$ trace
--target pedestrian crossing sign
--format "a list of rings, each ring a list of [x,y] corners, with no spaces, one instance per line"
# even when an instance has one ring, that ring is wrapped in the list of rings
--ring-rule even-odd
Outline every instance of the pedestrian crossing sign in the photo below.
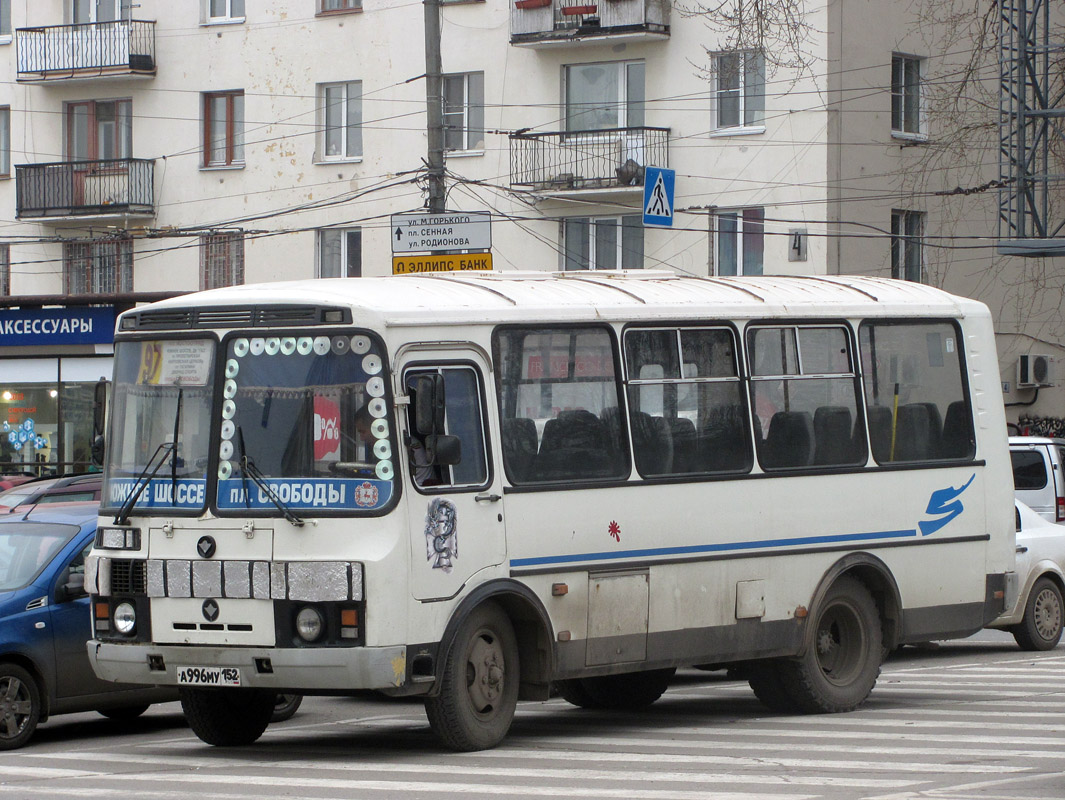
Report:
[[[675,170],[657,167],[647,166],[645,169],[643,222],[644,226],[673,227],[674,208]]]

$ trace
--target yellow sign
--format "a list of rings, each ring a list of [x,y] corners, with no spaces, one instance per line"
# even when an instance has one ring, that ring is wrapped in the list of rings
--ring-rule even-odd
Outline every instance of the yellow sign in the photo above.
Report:
[[[466,253],[460,254],[405,256],[393,256],[393,275],[412,274],[430,272],[448,272],[474,270],[492,270],[492,253]]]

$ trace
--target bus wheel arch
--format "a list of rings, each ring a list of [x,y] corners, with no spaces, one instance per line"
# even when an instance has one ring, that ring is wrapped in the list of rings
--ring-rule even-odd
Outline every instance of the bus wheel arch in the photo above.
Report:
[[[839,560],[825,573],[813,595],[809,608],[813,610],[818,608],[826,594],[837,580],[844,576],[849,576],[861,582],[873,597],[881,623],[882,652],[885,656],[902,643],[902,605],[901,594],[890,568],[879,558],[869,553],[860,552],[850,554]],[[812,644],[812,635],[808,629],[803,646],[804,650]]]

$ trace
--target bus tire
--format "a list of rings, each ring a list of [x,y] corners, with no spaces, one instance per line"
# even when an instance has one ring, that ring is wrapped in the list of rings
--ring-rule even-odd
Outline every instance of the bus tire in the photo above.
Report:
[[[221,747],[247,745],[256,741],[266,729],[270,721],[275,705],[276,692],[265,690],[241,689],[214,689],[182,688],[179,692],[182,709],[193,732],[205,743]]]
[[[813,634],[806,652],[800,657],[778,661],[778,668],[781,681],[798,710],[809,713],[836,713],[854,710],[868,697],[878,677],[881,663],[882,629],[876,605],[868,589],[859,580],[843,575],[828,590],[812,618]]]
[[[592,695],[585,686],[583,679],[563,679],[555,682],[555,686],[560,696],[572,705],[587,709],[599,709],[603,707]]]
[[[517,642],[510,620],[495,602],[487,602],[476,608],[460,625],[444,664],[440,691],[436,696],[427,698],[425,704],[426,714],[434,734],[448,747],[457,751],[472,751],[492,748],[502,741],[510,727],[517,704],[520,672]]]
[[[799,709],[781,675],[780,666],[777,660],[767,660],[747,664],[744,669],[749,685],[760,702],[770,710],[777,713],[796,713]]]
[[[1010,629],[1017,643],[1022,649],[1030,651],[1040,651],[1053,649],[1062,638],[1063,616],[1063,602],[1061,592],[1056,584],[1048,578],[1042,577],[1035,582],[1026,602],[1024,614],[1021,622]]]
[[[666,690],[676,670],[672,668],[582,679],[582,686],[595,703],[595,708],[618,710],[636,710],[649,706],[659,699]]]

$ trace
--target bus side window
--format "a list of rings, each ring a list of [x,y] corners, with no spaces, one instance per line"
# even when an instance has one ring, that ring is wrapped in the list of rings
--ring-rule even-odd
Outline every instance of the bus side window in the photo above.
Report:
[[[442,487],[483,487],[488,482],[488,464],[480,386],[480,375],[473,367],[464,365],[451,365],[433,369],[412,370],[406,373],[405,382],[413,401],[415,380],[418,376],[437,371],[443,375],[445,391],[445,433],[459,438],[461,449],[460,461],[454,465],[428,464],[424,445],[417,433],[413,417],[416,404],[412,402],[408,408],[408,428],[411,438],[408,448],[408,460],[415,485],[423,488]]]
[[[954,322],[940,320],[868,322],[862,324],[859,334],[869,433],[874,458],[879,463],[917,462],[970,459],[975,455],[975,440],[960,350],[961,336]]]

